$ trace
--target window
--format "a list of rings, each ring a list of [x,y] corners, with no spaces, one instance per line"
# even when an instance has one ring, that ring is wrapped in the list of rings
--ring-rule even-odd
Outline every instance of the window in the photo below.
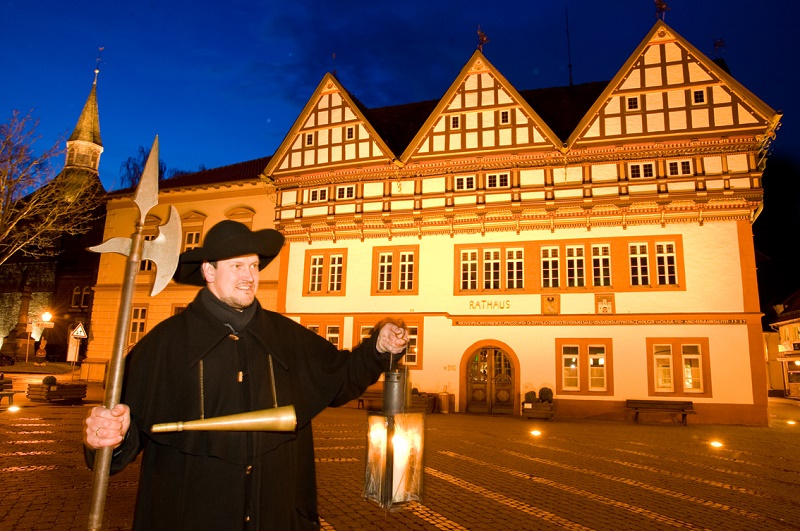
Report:
[[[372,293],[376,295],[385,294],[416,294],[418,289],[416,274],[417,257],[419,250],[418,246],[409,246],[407,247],[382,247],[373,249],[373,270]]]
[[[606,387],[605,354],[605,346],[590,346],[588,347],[589,359],[589,390],[599,390],[604,391]]]
[[[461,269],[461,290],[477,290],[477,281],[478,255],[477,250],[464,250],[460,252],[461,257],[460,261]]]
[[[655,244],[656,254],[657,276],[657,283],[660,285],[677,285],[677,273],[675,243],[671,242],[658,242]]]
[[[654,167],[654,163],[635,163],[629,165],[629,174],[630,178],[634,179],[643,178],[652,178],[655,176]]]
[[[695,90],[693,93],[693,100],[695,104],[698,104],[705,103],[705,90]]]
[[[345,295],[346,261],[346,253],[342,250],[324,250],[306,251],[306,258],[304,276],[305,295],[328,295],[341,296]]]
[[[593,285],[606,287],[611,285],[611,268],[610,245],[604,244],[599,245],[592,245],[592,265]]]
[[[352,199],[355,197],[355,185],[349,185],[347,186],[341,186],[337,188],[336,195],[337,200],[341,200]]]
[[[484,275],[483,286],[483,290],[496,290],[500,288],[500,265],[501,267],[500,253],[500,249],[487,249],[483,251],[483,271]]]
[[[200,246],[200,231],[193,231],[191,232],[186,232],[184,235],[184,242],[183,251],[185,251],[196,248]]]
[[[147,260],[140,260],[139,271],[146,272],[152,271],[154,267],[154,262]],[[142,237],[146,241],[151,241],[156,238],[156,234],[147,234]]]
[[[313,133],[309,133],[305,135],[305,144],[308,146],[312,146],[313,144],[314,137]]]
[[[328,188],[320,188],[314,189],[309,191],[309,202],[322,202],[327,201],[328,192]]]
[[[677,176],[692,175],[692,168],[691,161],[687,160],[681,161],[669,161],[667,165],[668,171],[668,176]]]
[[[579,346],[562,346],[562,364],[563,368],[562,381],[562,385],[563,389],[567,390],[571,389],[575,390],[579,390],[579,367],[578,363],[579,353]]]
[[[585,286],[585,269],[584,246],[566,246],[566,253],[567,281],[567,287],[581,287]]]
[[[471,190],[475,190],[475,176],[459,176],[455,178],[455,187],[456,191]]]
[[[559,287],[559,249],[556,247],[543,247],[541,250],[541,261],[542,283],[542,288],[555,288]]]
[[[699,345],[682,345],[682,358],[684,385],[684,390],[688,392],[695,391],[703,392],[702,363]]]
[[[342,290],[343,278],[343,255],[330,255],[330,262],[328,280],[328,292],[339,292]]]
[[[307,328],[310,331],[318,335],[319,335],[319,325],[308,325]]]
[[[648,250],[647,244],[633,244],[629,245],[630,271],[631,285],[635,286],[640,285],[649,285]]]
[[[354,127],[350,126],[346,128],[346,138],[347,140],[351,140],[355,138],[354,131]]]
[[[138,342],[145,334],[146,322],[147,308],[139,306],[134,306],[132,309],[131,320],[129,333],[128,344],[132,345]]]
[[[71,305],[69,305],[73,308],[79,308],[81,303],[81,297],[82,289],[79,287],[75,287],[72,294]]]
[[[524,268],[524,253],[523,249],[506,249],[506,289],[520,289],[524,288],[523,274]]]
[[[509,124],[510,122],[510,115],[509,111],[505,110],[500,112],[500,124]]]
[[[339,348],[340,331],[340,327],[337,325],[330,325],[326,327],[326,339],[336,347]]]
[[[635,97],[628,97],[627,100],[627,109],[630,110],[639,110],[639,100],[638,96],[633,96]]]
[[[92,290],[89,286],[83,288],[81,293],[80,308],[87,308],[90,306]]]
[[[460,127],[460,116],[452,116],[451,119],[451,129],[459,129]]]
[[[509,173],[502,173],[500,174],[488,174],[487,177],[486,188],[505,188],[509,187]]]
[[[671,345],[661,345],[657,344],[653,346],[655,391],[673,391],[672,356],[672,350]]]
[[[651,396],[701,396],[708,397],[712,396],[710,373],[709,341],[707,337],[675,337],[671,338],[646,338],[648,357],[648,384]]]
[[[562,338],[556,338],[556,354],[561,371],[561,378],[556,384],[556,392],[560,394],[578,394],[587,396],[596,395],[613,395],[613,373],[611,363],[611,339],[605,338]]]
[[[414,367],[418,365],[418,326],[407,325],[407,328],[409,340],[407,347],[406,353],[403,359],[403,364],[407,366]]]

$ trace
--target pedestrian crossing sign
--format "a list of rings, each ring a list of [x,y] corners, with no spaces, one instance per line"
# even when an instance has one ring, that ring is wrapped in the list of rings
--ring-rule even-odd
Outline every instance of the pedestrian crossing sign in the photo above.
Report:
[[[82,339],[87,338],[87,335],[85,331],[84,327],[82,323],[78,323],[78,324],[70,335],[74,338]]]

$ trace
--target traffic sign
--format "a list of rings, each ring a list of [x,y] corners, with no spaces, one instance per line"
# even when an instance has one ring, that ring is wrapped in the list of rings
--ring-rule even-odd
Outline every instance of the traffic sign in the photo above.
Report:
[[[71,334],[71,336],[75,338],[82,339],[87,338],[87,335],[82,323],[78,323],[78,324],[75,328]]]

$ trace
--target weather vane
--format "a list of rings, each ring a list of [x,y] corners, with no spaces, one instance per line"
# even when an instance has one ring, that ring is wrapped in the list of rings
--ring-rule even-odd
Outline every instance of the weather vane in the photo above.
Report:
[[[477,48],[482,52],[483,45],[489,42],[489,40],[485,33],[480,29],[480,25],[479,24],[477,32],[478,36],[478,43]]]
[[[98,48],[98,54],[96,60],[96,67],[94,73],[95,73],[95,77],[94,81],[96,85],[98,75],[100,70],[99,68],[101,60],[101,56],[102,52],[105,49],[102,46]]]
[[[670,9],[666,2],[662,0],[654,0],[656,11],[656,18],[658,19],[665,20],[666,11],[670,10]]]

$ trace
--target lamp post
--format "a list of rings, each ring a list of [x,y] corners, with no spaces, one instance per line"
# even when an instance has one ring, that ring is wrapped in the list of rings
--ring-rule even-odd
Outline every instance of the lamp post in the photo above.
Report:
[[[29,336],[28,340],[26,344],[26,364],[29,360],[30,345],[32,341],[32,333],[35,321],[29,318],[29,321],[26,327],[26,331],[28,332]],[[52,314],[46,310],[41,316],[41,320],[37,323],[43,328],[54,328],[54,323],[50,322],[52,318]]]

